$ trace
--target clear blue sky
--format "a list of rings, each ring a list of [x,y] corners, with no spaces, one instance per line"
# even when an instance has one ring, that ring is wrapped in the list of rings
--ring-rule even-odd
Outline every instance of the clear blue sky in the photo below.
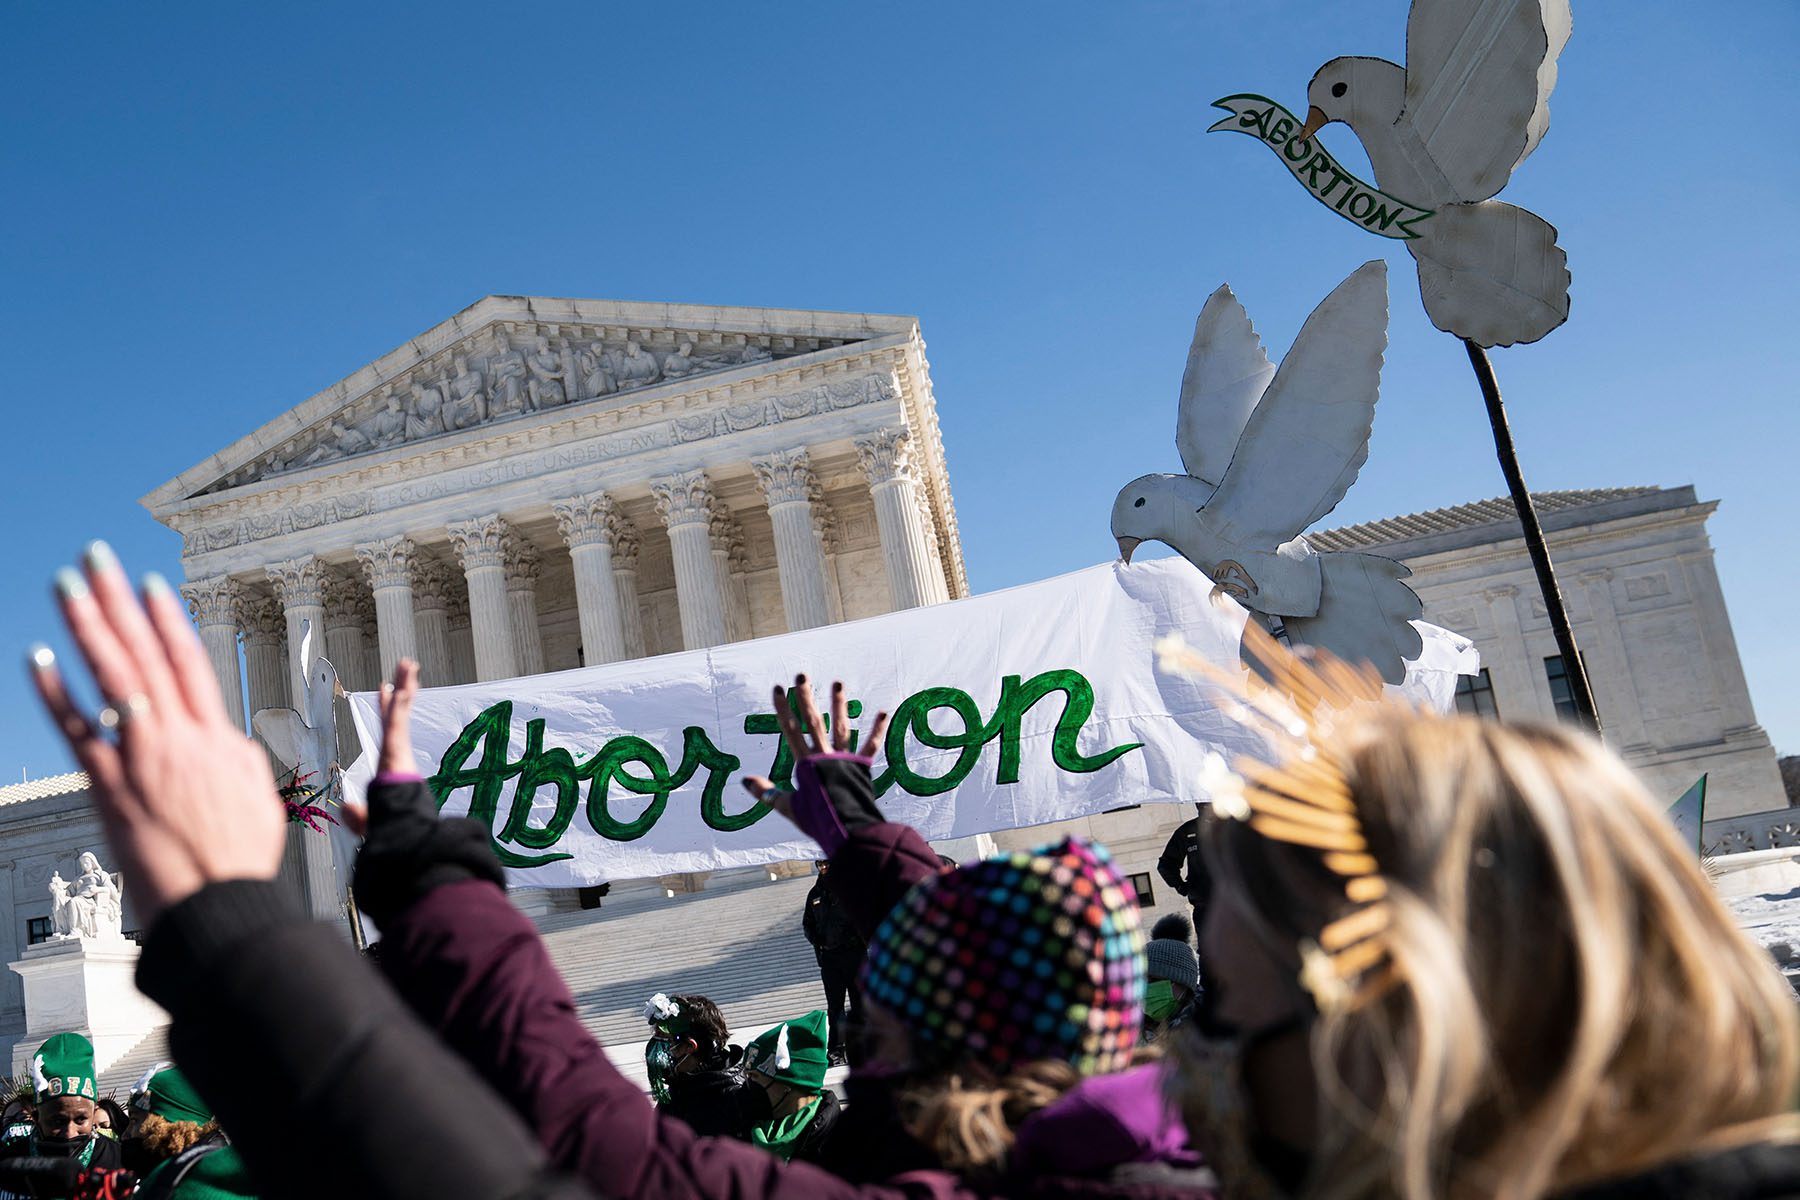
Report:
[[[1301,108],[1312,71],[1338,53],[1402,56],[1405,0],[856,5],[363,3],[17,3],[8,5],[0,68],[5,123],[0,306],[8,572],[0,620],[16,651],[54,628],[47,580],[90,536],[108,536],[133,566],[179,576],[179,541],[136,505],[138,495],[488,292],[916,313],[927,338],[972,585],[984,591],[1088,565],[1113,554],[1106,518],[1117,486],[1141,472],[1174,468],[1174,398],[1194,313],[1220,281],[1231,282],[1278,352],[1313,305],[1360,261],[1386,253],[1394,264],[1392,340],[1370,462],[1331,525],[1504,493],[1463,351],[1424,320],[1406,254],[1321,209],[1251,139],[1204,135],[1215,96],[1258,90]],[[1495,354],[1534,488],[1690,483],[1723,503],[1710,529],[1759,714],[1781,748],[1800,752],[1793,552],[1800,342],[1793,330],[1799,272],[1800,9],[1789,0],[1743,0],[1722,17],[1705,4],[1578,0],[1547,139],[1505,193],[1558,225],[1575,275],[1572,321],[1540,344]],[[0,781],[68,766],[12,668],[0,672]],[[1325,139],[1346,163],[1366,162],[1339,125]]]

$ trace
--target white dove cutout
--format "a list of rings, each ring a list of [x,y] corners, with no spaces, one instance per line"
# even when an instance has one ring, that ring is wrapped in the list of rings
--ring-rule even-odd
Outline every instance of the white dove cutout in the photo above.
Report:
[[[1553,227],[1526,209],[1492,200],[1543,137],[1549,122],[1548,100],[1556,82],[1557,60],[1571,32],[1572,18],[1567,0],[1414,0],[1408,17],[1406,66],[1371,57],[1339,57],[1322,66],[1308,86],[1309,112],[1297,138],[1307,139],[1328,122],[1344,122],[1358,136],[1373,167],[1378,188],[1437,212],[1407,244],[1417,263],[1423,305],[1437,328],[1489,348],[1536,341],[1568,319],[1570,275]]]
[[[1410,622],[1422,616],[1422,602],[1402,581],[1411,573],[1399,562],[1361,553],[1318,552],[1300,534],[1331,511],[1347,492],[1367,458],[1385,345],[1388,314],[1385,262],[1366,263],[1335,288],[1308,317],[1279,370],[1271,364],[1247,313],[1226,285],[1211,295],[1198,318],[1181,387],[1176,442],[1187,475],[1144,475],[1122,488],[1112,509],[1112,531],[1126,562],[1141,541],[1169,544],[1254,614],[1280,618],[1289,639],[1321,647],[1350,662],[1370,662],[1394,684],[1404,679],[1404,660],[1418,657],[1423,639]]]

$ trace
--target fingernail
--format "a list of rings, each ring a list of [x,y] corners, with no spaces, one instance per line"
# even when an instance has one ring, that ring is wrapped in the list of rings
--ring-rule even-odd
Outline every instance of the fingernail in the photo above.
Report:
[[[119,564],[117,556],[107,542],[99,539],[89,542],[84,551],[84,559],[89,569],[97,572],[117,568]]]
[[[170,583],[158,572],[148,572],[143,579],[143,589],[146,594],[164,598],[172,597],[173,592]]]
[[[89,595],[89,587],[82,575],[71,567],[62,567],[55,573],[54,584],[57,591],[65,600],[72,601],[82,599]]]
[[[42,643],[35,643],[28,650],[28,658],[31,665],[34,669],[41,671],[53,668],[56,661],[54,653],[48,646]]]
[[[741,784],[745,790],[754,794],[754,789],[748,779],[740,779]]]

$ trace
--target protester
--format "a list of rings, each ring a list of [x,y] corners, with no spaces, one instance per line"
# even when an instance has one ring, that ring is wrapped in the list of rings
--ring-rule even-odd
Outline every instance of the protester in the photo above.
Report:
[[[832,1065],[841,1065],[848,1061],[848,1047],[855,1042],[863,1023],[863,1000],[859,977],[868,947],[829,884],[830,860],[821,860],[817,865],[817,878],[807,896],[802,923],[804,935],[813,948],[826,998],[826,1012],[829,1025],[829,1057]]]
[[[655,1031],[646,1049],[652,1093],[660,1110],[685,1122],[699,1134],[749,1140],[752,1129],[763,1116],[763,1093],[749,1082],[744,1065],[744,1049],[729,1042],[729,1031],[722,1013],[714,1002],[702,995],[663,996],[659,992],[645,1008]]]
[[[1693,855],[1625,764],[1581,731],[1421,713],[1383,702],[1379,680],[1325,659],[1311,668],[1267,640],[1257,652],[1289,695],[1242,697],[1261,712],[1280,765],[1240,761],[1241,778],[1214,783],[1215,808],[1233,812],[1207,831],[1206,855],[1217,882],[1201,947],[1209,968],[1200,1012],[1179,1037],[1172,1087],[1229,1195],[1443,1198],[1759,1197],[1800,1195],[1800,1122],[1792,1111],[1800,1075],[1800,1040],[1792,996],[1772,963],[1736,926]]]
[[[883,1181],[934,1197],[989,1196],[1190,1197],[1208,1181],[1164,1097],[1154,1064],[1122,1074],[1138,1037],[1143,989],[1142,942],[1135,903],[1102,849],[1072,838],[1036,854],[1019,853],[941,874],[937,856],[912,828],[886,822],[874,803],[869,759],[847,753],[848,722],[842,688],[833,688],[834,743],[801,679],[794,714],[785,691],[776,688],[775,709],[797,760],[798,796],[790,799],[759,778],[746,785],[820,841],[846,909],[870,938],[871,1063],[848,1080],[852,1100],[825,1147],[831,1171],[721,1138],[704,1138],[648,1103],[587,1032],[533,925],[508,902],[485,827],[463,819],[441,820],[413,759],[408,726],[418,667],[407,660],[381,695],[383,740],[367,813],[351,819],[368,830],[354,880],[360,904],[385,932],[382,965],[411,1005],[517,1109],[557,1162],[612,1194],[673,1200],[718,1196],[744,1200],[897,1196]],[[863,741],[879,747],[885,716],[878,716]]]
[[[139,1092],[137,1137],[149,1168],[137,1194],[137,1200],[224,1200],[255,1195],[248,1171],[203,1098],[176,1067],[168,1066],[152,1074]]]
[[[97,542],[88,550],[85,573],[60,571],[56,585],[64,619],[106,702],[107,722],[92,721],[76,707],[51,651],[39,645],[30,654],[30,670],[50,718],[72,747],[146,930],[136,981],[171,1016],[170,1040],[184,1071],[212,1102],[264,1197],[379,1196],[408,1199],[588,1196],[545,1172],[545,1156],[513,1113],[419,1023],[335,930],[304,919],[276,878],[288,826],[264,752],[233,725],[197,635],[172,588],[151,576],[141,607],[111,551]]]
[[[102,1136],[120,1140],[128,1122],[122,1106],[109,1095],[97,1101],[93,1124],[96,1131]]]
[[[0,1157],[68,1158],[85,1168],[114,1169],[123,1165],[118,1142],[99,1135],[94,1123],[97,1094],[95,1058],[92,1043],[79,1033],[66,1032],[53,1035],[44,1042],[29,1061],[35,1088],[35,1120],[29,1130],[0,1146]]]
[[[1198,961],[1191,943],[1194,928],[1182,914],[1168,914],[1158,920],[1152,928],[1150,941],[1146,945],[1146,970],[1148,982],[1144,1009],[1146,1042],[1154,1042],[1181,1026],[1192,1012],[1199,984]]]
[[[828,1064],[828,1018],[823,1010],[814,1010],[803,1017],[776,1025],[753,1040],[745,1050],[750,1082],[764,1094],[768,1115],[752,1129],[750,1141],[785,1160],[816,1161],[835,1128],[840,1110],[836,1098],[824,1085]]]
[[[1206,865],[1202,851],[1202,832],[1211,813],[1210,806],[1200,806],[1196,817],[1184,822],[1172,832],[1157,863],[1158,874],[1170,888],[1186,899],[1192,910],[1194,929],[1203,928],[1212,888],[1212,876]]]

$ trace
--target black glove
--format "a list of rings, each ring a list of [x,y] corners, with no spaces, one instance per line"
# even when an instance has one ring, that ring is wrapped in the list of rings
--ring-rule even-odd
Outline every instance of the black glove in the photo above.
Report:
[[[422,780],[396,783],[373,783],[368,790],[368,832],[353,869],[353,888],[357,906],[379,925],[399,914],[436,887],[468,879],[481,879],[505,887],[505,871],[490,848],[488,829],[468,818],[440,819],[431,790]]]

